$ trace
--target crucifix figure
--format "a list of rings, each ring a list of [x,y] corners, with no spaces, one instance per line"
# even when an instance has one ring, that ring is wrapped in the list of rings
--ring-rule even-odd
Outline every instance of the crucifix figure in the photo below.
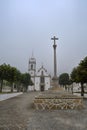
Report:
[[[57,79],[57,67],[56,54],[56,49],[57,45],[56,44],[56,40],[57,40],[59,39],[54,36],[54,37],[50,39],[54,41],[53,47],[54,51],[54,75],[53,79]]]

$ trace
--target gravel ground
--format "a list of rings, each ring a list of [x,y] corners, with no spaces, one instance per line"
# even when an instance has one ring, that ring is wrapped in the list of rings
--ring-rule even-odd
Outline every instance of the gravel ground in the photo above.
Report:
[[[31,93],[26,93],[16,97],[0,102],[0,130],[87,130],[87,99],[84,99],[84,109],[80,110],[61,110],[49,111],[43,110],[45,111],[39,110],[34,110],[32,107],[32,102],[34,98],[38,93],[39,92],[29,92]]]

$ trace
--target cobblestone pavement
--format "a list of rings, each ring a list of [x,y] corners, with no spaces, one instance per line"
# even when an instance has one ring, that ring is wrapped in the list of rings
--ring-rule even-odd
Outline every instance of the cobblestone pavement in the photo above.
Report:
[[[81,110],[61,110],[49,111],[43,110],[45,111],[39,110],[34,110],[32,107],[32,100],[35,98],[33,97],[39,93],[35,92],[30,92],[32,93],[27,93],[11,99],[4,101],[0,102],[0,130],[87,130],[87,99],[84,99],[84,108]]]

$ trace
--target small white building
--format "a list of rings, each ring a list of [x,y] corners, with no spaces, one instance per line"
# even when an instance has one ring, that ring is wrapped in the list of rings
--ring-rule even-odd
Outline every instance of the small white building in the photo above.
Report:
[[[34,85],[33,86],[29,86],[28,90],[31,91],[35,91],[33,90],[40,91],[44,91],[49,89],[50,87],[51,76],[49,75],[47,71],[43,66],[37,71],[36,70],[36,59],[32,57],[32,58],[29,59],[29,63],[28,68],[29,73],[31,76],[32,81]]]

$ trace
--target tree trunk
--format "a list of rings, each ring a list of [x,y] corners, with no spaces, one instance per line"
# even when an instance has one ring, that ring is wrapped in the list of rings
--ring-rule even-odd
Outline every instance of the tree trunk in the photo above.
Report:
[[[2,92],[3,84],[3,80],[1,80],[0,91],[1,92]]]
[[[67,90],[67,86],[65,84],[65,90]]]
[[[71,87],[72,95],[73,93],[73,83]]]
[[[19,92],[19,87],[17,85],[17,92]]]
[[[68,93],[70,90],[70,85],[68,85]]]
[[[84,96],[84,87],[82,82],[81,85],[81,96]]]
[[[13,92],[14,84],[13,82],[11,85],[11,92]]]
[[[20,92],[20,85],[17,85],[17,92]]]

